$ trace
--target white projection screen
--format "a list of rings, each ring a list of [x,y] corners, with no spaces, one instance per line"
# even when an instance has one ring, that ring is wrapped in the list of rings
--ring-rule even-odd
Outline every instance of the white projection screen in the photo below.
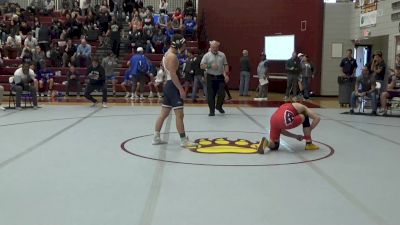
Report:
[[[293,51],[294,53],[295,45],[295,35],[278,35],[276,36],[265,36],[265,53],[266,55],[268,60],[287,60],[291,58]]]

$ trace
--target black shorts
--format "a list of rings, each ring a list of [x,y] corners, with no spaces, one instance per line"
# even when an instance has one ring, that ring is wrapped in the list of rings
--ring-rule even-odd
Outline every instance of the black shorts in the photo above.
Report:
[[[164,97],[162,105],[164,107],[176,109],[183,108],[184,102],[183,104],[183,99],[181,99],[179,91],[173,83],[172,80],[168,80],[165,85],[163,89]]]

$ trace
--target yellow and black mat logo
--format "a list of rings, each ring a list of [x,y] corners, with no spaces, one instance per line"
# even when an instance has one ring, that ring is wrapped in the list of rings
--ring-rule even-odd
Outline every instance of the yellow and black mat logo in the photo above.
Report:
[[[242,139],[238,139],[233,141],[226,138],[218,138],[214,139],[198,139],[194,141],[199,145],[195,147],[189,147],[188,149],[194,152],[212,154],[234,153],[237,154],[253,154],[257,153],[258,143],[255,143],[248,140]]]

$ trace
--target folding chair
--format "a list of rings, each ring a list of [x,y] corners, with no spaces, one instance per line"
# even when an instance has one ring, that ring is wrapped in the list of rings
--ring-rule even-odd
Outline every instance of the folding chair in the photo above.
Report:
[[[366,96],[362,96],[364,97],[359,97],[358,99],[360,103],[359,106],[359,112],[363,112],[364,113],[366,108],[372,108],[372,99]],[[380,94],[381,84],[380,82],[376,82],[375,92],[376,96],[379,92]]]
[[[9,80],[10,85],[11,85],[10,89],[9,98],[9,103],[8,108],[16,108],[15,92],[13,91],[13,87],[15,86],[13,77],[10,77]],[[33,107],[33,103],[31,93],[27,91],[22,91],[21,96],[21,100],[24,101],[24,108],[27,108],[27,104],[29,101],[30,107]],[[11,107],[11,102],[13,103],[14,107]]]

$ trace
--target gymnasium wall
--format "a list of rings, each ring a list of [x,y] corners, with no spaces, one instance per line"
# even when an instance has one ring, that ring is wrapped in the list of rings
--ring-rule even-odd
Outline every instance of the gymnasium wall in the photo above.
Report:
[[[320,94],[321,81],[320,76],[321,69],[323,25],[323,1],[319,0],[250,0],[246,1],[238,0],[223,1],[209,0],[202,0],[198,2],[199,6],[198,12],[200,16],[199,20],[205,27],[208,40],[218,40],[222,43],[221,50],[226,53],[229,63],[233,68],[232,80],[229,87],[237,89],[239,82],[239,61],[243,49],[249,50],[253,71],[253,75],[256,71],[256,67],[259,61],[259,56],[264,47],[264,36],[278,34],[296,34],[296,47],[297,51],[308,54],[315,65],[317,70],[317,77],[312,84],[312,89]],[[271,62],[271,72],[278,73],[284,72],[284,62]],[[272,82],[270,85],[270,90],[282,92],[287,83],[283,82]],[[301,30],[301,21],[307,21],[307,29],[304,31]],[[258,83],[257,79],[252,79],[251,86],[254,89]]]

